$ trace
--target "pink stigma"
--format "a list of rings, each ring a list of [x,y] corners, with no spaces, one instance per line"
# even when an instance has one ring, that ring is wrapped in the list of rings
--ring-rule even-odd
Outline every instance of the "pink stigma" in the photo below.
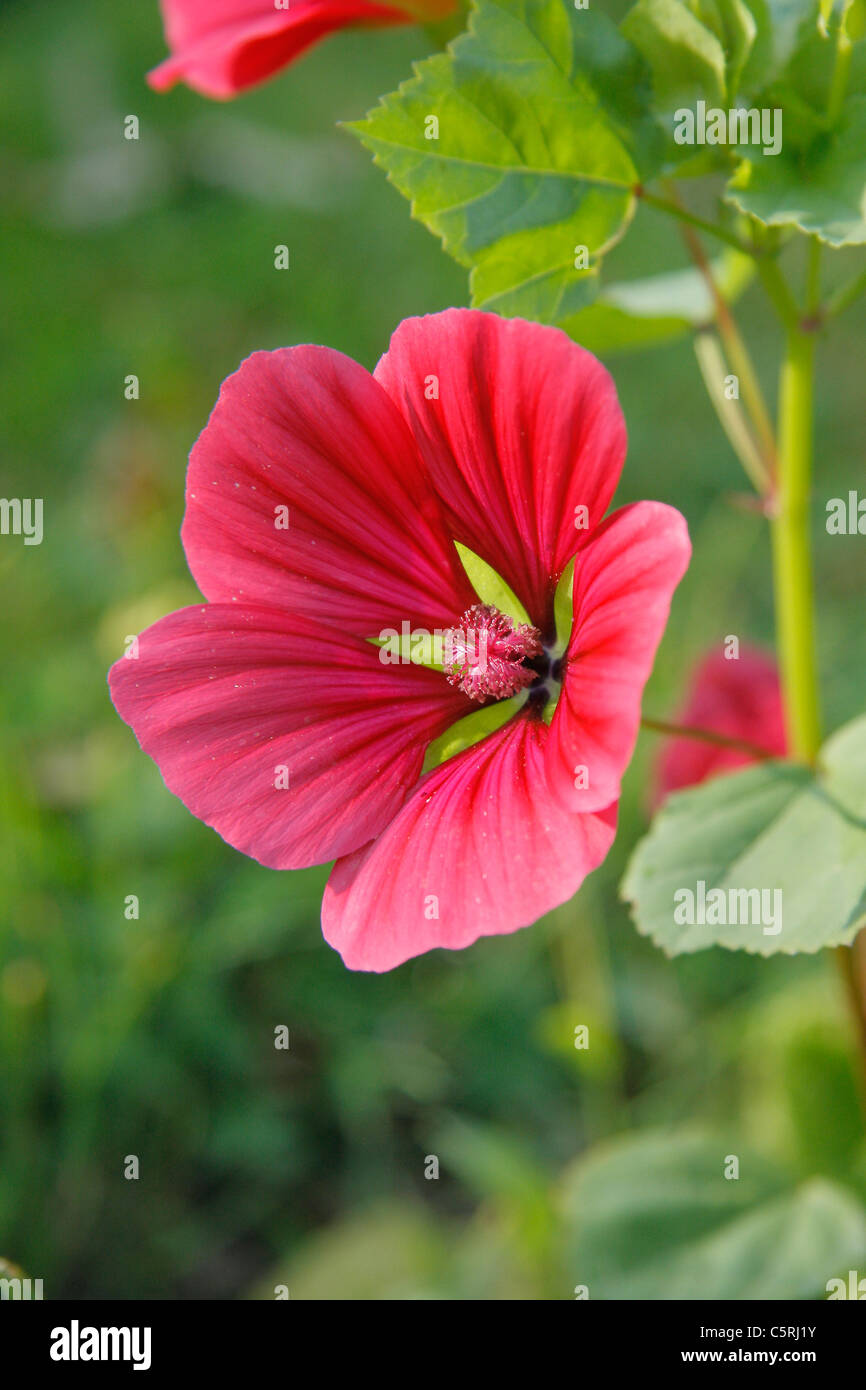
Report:
[[[529,624],[515,624],[512,619],[490,604],[475,604],[463,613],[459,626],[447,630],[444,636],[444,668],[448,681],[474,700],[483,702],[490,697],[497,699],[508,698],[529,687],[538,678],[538,673],[523,662],[542,655],[542,645],[539,631]]]

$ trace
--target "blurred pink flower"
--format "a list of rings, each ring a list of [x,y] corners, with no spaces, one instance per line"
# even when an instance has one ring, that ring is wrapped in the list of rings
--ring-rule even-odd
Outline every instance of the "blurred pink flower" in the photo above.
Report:
[[[391,4],[370,3],[364,0],[248,0],[161,0],[166,38],[172,54],[148,75],[151,86],[162,91],[181,81],[208,97],[227,99],[267,79],[296,59],[302,52],[335,30],[350,26],[379,27],[436,20],[453,12],[457,0],[405,0]]]
[[[373,375],[339,352],[311,345],[254,354],[225,382],[211,418],[191,453],[182,536],[190,569],[208,602],[172,614],[141,634],[135,659],[120,658],[109,675],[114,704],[159,766],[168,787],[233,846],[273,868],[295,868],[336,859],[323,902],[323,932],[351,968],[383,971],[434,947],[462,948],[483,935],[512,932],[571,897],[612,845],[621,778],[638,734],[641,694],[690,550],[685,521],[677,510],[654,501],[631,504],[602,519],[617,485],[626,448],[625,426],[611,378],[596,359],[556,329],[475,311],[451,310],[401,323]],[[405,626],[409,631],[461,631],[492,638],[492,663],[484,668],[471,641],[457,642],[444,670],[385,660],[376,640]],[[426,747],[463,716],[511,695],[521,703],[505,724],[424,774]],[[517,595],[531,621],[519,625],[477,596],[457,555],[456,540],[493,568]],[[570,640],[557,645],[554,599],[558,580],[576,555]],[[550,723],[543,714],[558,693]]]
[[[674,722],[680,725],[704,730],[748,743],[774,756],[784,757],[787,753],[782,696],[776,664],[772,656],[756,648],[741,645],[738,658],[728,659],[722,649],[715,649],[703,658],[693,675],[685,705]],[[658,806],[670,793],[747,765],[757,759],[746,751],[690,737],[674,737],[665,741],[659,752],[654,783],[654,807]]]

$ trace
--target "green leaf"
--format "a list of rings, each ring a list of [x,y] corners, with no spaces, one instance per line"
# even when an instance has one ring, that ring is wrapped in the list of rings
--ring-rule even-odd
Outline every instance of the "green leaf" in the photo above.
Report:
[[[714,316],[714,307],[704,276],[694,267],[612,284],[600,289],[594,303],[573,317],[562,322],[562,326],[581,344],[597,354],[635,349],[670,341],[711,322]],[[713,277],[724,298],[730,302],[735,300],[753,277],[755,264],[752,258],[732,250],[726,251],[712,263]]]
[[[529,1152],[510,1134],[489,1123],[464,1119],[456,1115],[447,1115],[430,1141],[431,1149],[440,1156],[444,1166],[482,1199],[498,1197],[531,1214],[544,1213],[546,1219],[550,1212],[551,1199],[549,1179],[545,1170]]]
[[[353,128],[412,206],[413,215],[424,222],[457,260],[471,269],[473,303],[550,322],[577,311],[592,296],[592,273],[599,258],[622,236],[635,211],[634,186],[656,171],[658,136],[649,113],[649,77],[641,58],[607,18],[593,11],[578,11],[564,0],[481,0],[470,19],[470,29],[442,53],[416,66],[415,75]],[[584,265],[578,247],[586,247],[589,265]]]
[[[632,41],[648,62],[652,72],[655,107],[668,123],[677,108],[694,105],[700,97],[710,105],[722,104],[726,91],[725,54],[719,39],[681,0],[639,0],[621,23],[621,32]]]
[[[707,28],[714,33],[723,47],[726,59],[726,91],[729,102],[733,102],[739,90],[742,73],[755,41],[757,33],[757,24],[751,10],[743,0],[689,0],[689,7]]]
[[[466,1121],[451,1115],[431,1139],[431,1150],[440,1155],[446,1170],[457,1175],[464,1185],[508,1217],[513,1233],[512,1239],[528,1257],[546,1261],[555,1228],[553,1197],[546,1172],[512,1136],[492,1125]]]
[[[853,43],[860,42],[866,35],[866,0],[851,0],[844,18],[846,33]],[[826,21],[827,15],[825,11],[825,4],[822,4],[822,18]],[[832,10],[832,0],[829,1]]]
[[[837,29],[841,24],[858,26],[853,7],[838,12],[827,29],[828,8],[814,0],[789,0],[789,4],[774,3],[762,21],[757,46],[764,45],[764,65],[754,73],[758,87],[752,99],[754,107],[782,111],[783,147],[779,157],[766,156],[753,147],[740,147],[742,162],[728,188],[728,200],[769,225],[791,226],[816,235],[836,247],[864,242],[864,196],[866,192],[866,157],[864,153],[864,102],[866,98],[866,43],[854,40],[846,79],[847,99],[832,118],[827,109],[837,61]],[[776,56],[770,56],[771,39],[775,42]]]
[[[752,51],[743,75],[744,86],[750,90],[755,90],[776,80],[791,60],[797,50],[810,36],[818,31],[820,10],[818,0],[750,0],[750,7],[756,20],[757,32]]]
[[[717,0],[723,28],[723,39],[726,55],[726,90],[729,103],[733,103],[738,94],[743,73],[756,39],[757,25],[752,12],[743,0]]]
[[[786,972],[782,988],[749,996],[736,1011],[721,1018],[716,1040],[723,1050],[735,1052],[739,1059],[739,1088],[744,1100],[743,1123],[762,1148],[790,1158],[802,1175],[820,1174],[848,1182],[862,1172],[863,1125],[858,1093],[859,1069],[856,1042],[847,1017],[839,1008],[838,982],[834,971]]]
[[[790,1108],[801,1164],[826,1172],[835,1168],[842,1177],[852,1174],[862,1146],[862,1112],[856,1074],[851,1064],[850,1048],[835,1032],[831,1023],[825,1019],[808,1029],[804,1028],[789,1042],[784,1059],[784,1086]]]
[[[821,114],[825,115],[836,50],[835,40],[830,38],[822,21],[821,11],[815,0],[801,0],[782,13],[777,8],[771,17],[773,50],[768,72],[757,73],[759,88],[783,97],[786,92],[797,94],[809,101]]]
[[[429,1299],[438,1297],[448,1259],[446,1232],[417,1205],[395,1200],[325,1227],[306,1239],[288,1261],[276,1267],[256,1292],[261,1300],[274,1300],[275,1285],[285,1285],[292,1301]]]
[[[621,888],[622,896],[631,903],[637,928],[673,956],[718,945],[760,954],[813,952],[827,946],[849,943],[866,921],[866,716],[837,731],[821,752],[819,771],[772,760],[671,796],[632,856]],[[722,890],[725,919],[746,917],[746,925],[711,920],[721,913],[722,898],[708,899],[711,890]],[[685,895],[694,894],[693,913]]]
[[[866,96],[855,96],[846,103],[839,128],[831,134],[818,134],[807,149],[790,148],[786,141],[779,156],[763,156],[759,150],[740,149],[745,156],[726,190],[726,200],[767,225],[794,226],[835,247],[866,243]]]
[[[776,1169],[742,1152],[730,1139],[674,1130],[624,1138],[594,1151],[576,1165],[564,1183],[562,1199],[570,1283],[587,1285],[590,1299],[716,1300],[721,1299],[803,1299],[825,1296],[827,1280],[862,1263],[866,1250],[866,1214],[854,1196],[840,1186],[815,1178],[794,1189]],[[725,1177],[731,1157],[739,1158],[739,1177]]]
[[[853,44],[846,84],[848,98],[866,94],[866,45],[850,29],[859,25],[854,5],[827,26],[826,7],[813,0],[792,0],[787,6],[772,5],[773,15],[760,23],[758,38],[743,79],[753,93],[753,106],[772,108],[781,107],[784,114],[784,146],[786,154],[815,155],[819,150],[809,151],[814,140],[829,131],[828,102],[837,60],[837,28],[843,21]]]

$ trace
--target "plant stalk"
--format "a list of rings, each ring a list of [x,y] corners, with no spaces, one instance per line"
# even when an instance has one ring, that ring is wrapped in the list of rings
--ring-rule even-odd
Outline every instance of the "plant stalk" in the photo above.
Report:
[[[777,637],[788,740],[792,755],[813,765],[820,746],[820,722],[815,653],[814,592],[809,527],[809,503],[811,486],[815,336],[792,324],[786,335],[786,348],[780,376],[777,492],[772,525]]]
[[[778,644],[789,747],[794,756],[814,765],[821,739],[815,648],[814,595],[809,528],[809,496],[811,487],[815,335],[799,327],[789,327],[780,380],[779,415],[779,461],[777,506],[772,525]],[[866,1107],[866,932],[861,932],[850,946],[838,946],[836,954],[857,1030],[863,1100]],[[809,265],[810,298],[817,295],[817,256]]]

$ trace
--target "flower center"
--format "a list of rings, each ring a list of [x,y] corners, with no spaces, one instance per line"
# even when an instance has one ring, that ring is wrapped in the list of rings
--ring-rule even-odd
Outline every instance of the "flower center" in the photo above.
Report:
[[[528,688],[547,674],[548,659],[544,653],[539,630],[527,623],[517,623],[491,604],[475,604],[463,613],[459,626],[448,629],[444,635],[444,669],[447,679],[472,699],[482,703],[489,698],[507,699]]]

